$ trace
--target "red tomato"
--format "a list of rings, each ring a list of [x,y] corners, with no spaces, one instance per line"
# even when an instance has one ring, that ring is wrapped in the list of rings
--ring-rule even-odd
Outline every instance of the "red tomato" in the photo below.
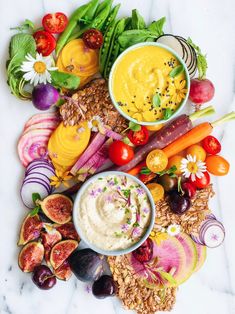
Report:
[[[210,176],[208,172],[206,170],[204,173],[203,171],[203,176],[200,178],[196,177],[196,180],[194,181],[193,182],[191,178],[190,177],[190,181],[196,188],[201,189],[205,188],[206,187],[210,184]]]
[[[101,32],[99,30],[95,29],[90,29],[85,32],[84,33],[82,38],[86,46],[91,49],[97,49],[101,47],[103,43],[103,36]]]
[[[218,154],[221,150],[221,145],[219,141],[213,136],[208,136],[202,141],[202,145],[205,150],[208,154],[214,155]]]
[[[63,32],[66,27],[68,23],[68,19],[66,15],[64,13],[58,12],[57,13],[49,14],[45,15],[42,20],[42,24],[45,30],[48,32],[57,34]]]
[[[112,162],[117,165],[121,166],[126,164],[132,160],[134,156],[134,152],[133,150],[130,146],[119,140],[115,141],[109,146],[109,157]]]
[[[56,41],[54,37],[49,32],[45,31],[38,31],[34,33],[33,36],[36,42],[36,47],[38,52],[40,53],[44,56],[46,56],[50,55],[55,48],[56,46]]]
[[[146,127],[145,126],[141,126],[141,129],[138,131],[129,130],[128,135],[127,135],[130,140],[133,144],[137,146],[141,145],[145,145],[148,141],[149,137],[149,133]]]

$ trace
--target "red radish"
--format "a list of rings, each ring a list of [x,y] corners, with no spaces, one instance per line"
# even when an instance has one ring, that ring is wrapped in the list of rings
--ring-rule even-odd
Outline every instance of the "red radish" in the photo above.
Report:
[[[189,97],[191,101],[197,105],[200,105],[205,103],[209,101],[214,97],[215,89],[213,84],[210,80],[206,79],[200,79],[196,78],[191,80],[190,87]]]
[[[134,251],[132,253],[136,260],[140,262],[140,263],[144,263],[148,262],[152,259],[153,253],[153,242],[149,237],[141,246]]]

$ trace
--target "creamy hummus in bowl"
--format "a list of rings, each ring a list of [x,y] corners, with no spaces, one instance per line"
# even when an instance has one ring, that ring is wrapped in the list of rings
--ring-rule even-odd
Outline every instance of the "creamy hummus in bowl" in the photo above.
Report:
[[[109,78],[109,92],[113,103],[117,110],[127,119],[133,122],[145,125],[156,125],[171,120],[183,107],[186,103],[189,94],[190,80],[187,67],[184,62],[177,54],[174,50],[164,45],[154,42],[142,43],[134,45],[127,49],[117,58],[112,67]]]
[[[148,237],[154,225],[155,213],[155,206],[150,192],[144,184],[140,180],[133,176],[122,172],[114,171],[108,171],[96,175],[85,182],[78,192],[75,200],[73,214],[73,219],[76,229],[82,240],[90,247],[99,253],[106,255],[119,255],[128,253],[134,250],[142,244]]]

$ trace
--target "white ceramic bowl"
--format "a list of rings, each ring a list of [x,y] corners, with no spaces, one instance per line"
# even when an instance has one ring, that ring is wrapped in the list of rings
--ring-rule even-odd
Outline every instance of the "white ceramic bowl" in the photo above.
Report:
[[[155,219],[155,205],[151,194],[149,190],[144,183],[137,178],[129,174],[123,172],[117,171],[106,171],[93,176],[84,183],[78,192],[75,198],[73,212],[73,220],[75,228],[82,240],[86,243],[88,247],[101,254],[105,255],[116,256],[126,254],[136,249],[147,239],[153,228]],[[106,177],[110,175],[120,175],[128,177],[132,179],[144,189],[148,196],[151,208],[151,212],[150,221],[149,225],[145,233],[140,240],[131,246],[125,249],[119,250],[104,250],[92,244],[86,237],[81,229],[79,225],[79,220],[78,214],[80,199],[87,187],[99,178],[102,177]]]
[[[111,99],[115,107],[122,116],[128,120],[141,125],[150,125],[148,126],[155,125],[165,123],[173,119],[181,112],[185,105],[187,101],[189,93],[190,87],[190,79],[188,70],[186,65],[182,59],[174,50],[167,46],[156,42],[143,42],[145,43],[140,43],[132,46],[127,49],[123,52],[121,53],[112,66],[109,78],[109,91]],[[116,101],[112,91],[113,81],[113,75],[115,68],[126,53],[140,47],[144,47],[145,46],[152,46],[161,47],[172,53],[178,60],[182,65],[183,65],[186,76],[186,80],[187,92],[186,96],[181,103],[177,109],[171,116],[169,119],[159,120],[153,121],[155,122],[138,121],[135,119],[126,114],[120,107]]]

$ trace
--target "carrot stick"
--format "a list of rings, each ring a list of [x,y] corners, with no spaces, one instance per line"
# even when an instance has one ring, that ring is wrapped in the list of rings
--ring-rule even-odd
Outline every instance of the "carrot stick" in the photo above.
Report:
[[[140,163],[139,164],[128,171],[127,173],[136,176],[134,175],[138,175],[143,167],[146,167],[146,162],[144,161]]]
[[[220,119],[215,121],[214,123],[205,122],[198,125],[183,135],[167,146],[163,149],[164,152],[167,156],[169,158],[177,154],[181,151],[187,148],[192,145],[197,143],[201,141],[207,136],[212,133],[213,129],[213,127],[221,124],[228,121],[233,120],[235,119],[235,112],[230,112],[232,113],[227,114]]]

